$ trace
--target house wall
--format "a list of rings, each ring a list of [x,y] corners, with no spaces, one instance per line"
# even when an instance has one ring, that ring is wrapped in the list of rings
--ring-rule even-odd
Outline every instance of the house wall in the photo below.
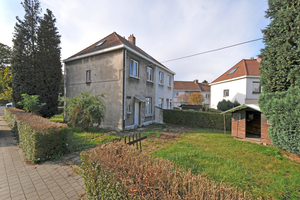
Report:
[[[127,129],[135,128],[134,123],[134,102],[138,100],[133,97],[140,96],[146,98],[152,98],[152,115],[145,115],[145,103],[140,101],[140,120],[139,118],[140,125],[148,125],[154,121],[155,113],[154,107],[155,105],[155,84],[156,78],[155,73],[156,69],[153,64],[134,54],[128,51],[127,50],[126,61],[126,94],[125,92],[126,99],[126,111],[130,104],[131,112],[126,112],[125,127]],[[139,74],[137,78],[130,76],[130,63],[132,59],[138,62],[139,70]],[[147,81],[147,66],[152,67],[153,69],[153,82]]]
[[[267,120],[264,115],[265,114],[261,114],[261,142],[269,144],[272,144],[271,139],[269,137],[268,133],[268,129],[270,126],[267,122]]]
[[[258,100],[260,93],[253,93],[253,82],[260,82],[260,78],[258,77],[256,78],[247,78],[246,96],[246,98],[245,103],[247,104],[251,104],[258,105]]]
[[[161,68],[157,66],[156,65],[155,74],[155,78],[154,82],[156,89],[155,93],[156,95],[155,102],[155,106],[159,107],[159,100],[160,98],[164,100],[162,102],[162,109],[173,109],[174,105],[173,95],[174,87],[174,75]],[[155,122],[160,123],[162,123],[162,120],[160,116],[162,111],[163,110],[157,109],[156,110],[157,115],[155,117]],[[159,81],[159,72],[162,72],[163,74],[163,84],[160,84]],[[171,85],[169,85],[169,76],[171,76]]]
[[[219,83],[213,83],[211,86],[210,90],[211,96],[210,103],[210,107],[213,108],[217,109],[218,102],[222,101],[223,99],[232,101],[233,103],[236,99],[240,104],[245,104],[246,94],[247,82],[246,78],[240,78],[242,79],[233,80],[225,82]],[[229,96],[225,97],[223,96],[223,92],[225,89],[229,89]]]
[[[237,111],[233,113],[232,114],[232,122],[231,133],[233,137],[242,138],[246,138],[246,111],[244,110],[239,110],[241,111]]]
[[[101,126],[105,128],[122,129],[122,109],[123,87],[123,50],[119,50],[111,52],[80,59],[68,62],[65,63],[66,85],[66,96],[72,98],[78,96],[80,92],[89,92],[93,95],[105,94],[106,98],[104,99],[106,106],[105,118]],[[86,84],[86,71],[91,69],[91,82]]]

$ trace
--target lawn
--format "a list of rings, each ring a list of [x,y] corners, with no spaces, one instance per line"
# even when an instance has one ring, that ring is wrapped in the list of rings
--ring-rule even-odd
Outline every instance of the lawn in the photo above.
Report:
[[[152,152],[153,156],[171,160],[187,169],[191,168],[192,172],[196,174],[201,174],[212,180],[219,182],[225,182],[238,187],[247,192],[251,193],[256,197],[263,197],[264,199],[269,197],[277,199],[300,199],[300,164],[289,160],[281,155],[282,151],[272,146],[265,146],[233,139],[230,135],[225,135],[218,131],[206,129],[196,131],[198,133],[192,133],[184,134],[180,137],[169,143],[164,143],[159,149]]]
[[[63,114],[57,114],[59,115],[54,115],[53,117],[49,119],[50,121],[59,122],[63,122]]]

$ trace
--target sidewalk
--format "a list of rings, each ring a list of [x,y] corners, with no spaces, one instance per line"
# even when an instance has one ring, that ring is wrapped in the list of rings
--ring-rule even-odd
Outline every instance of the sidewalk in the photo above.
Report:
[[[50,164],[52,162],[47,162],[48,164],[26,164],[23,153],[21,148],[17,147],[17,142],[13,138],[10,129],[2,116],[0,116],[0,199],[3,200],[9,199],[16,200],[23,199],[38,200],[40,199],[44,200],[53,199],[57,200],[64,199],[80,199],[85,194],[84,183],[84,179],[74,172],[71,167],[57,164]]]

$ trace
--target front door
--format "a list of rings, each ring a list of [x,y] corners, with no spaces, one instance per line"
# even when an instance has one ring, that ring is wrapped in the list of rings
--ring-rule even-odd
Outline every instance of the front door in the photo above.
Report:
[[[139,125],[139,102],[136,101],[135,103],[134,116],[134,125]]]

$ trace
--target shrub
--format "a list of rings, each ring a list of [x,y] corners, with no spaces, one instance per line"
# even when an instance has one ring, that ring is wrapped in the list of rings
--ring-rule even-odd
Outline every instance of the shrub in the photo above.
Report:
[[[272,124],[268,131],[269,136],[273,144],[278,147],[286,150],[291,153],[295,154],[300,155],[300,107],[300,100],[299,96],[300,92],[300,89],[295,87],[291,87],[286,91],[282,92],[266,93],[262,93],[259,98],[259,104],[261,109],[267,118]]]
[[[219,102],[217,106],[218,110],[220,110],[225,111],[238,106],[241,104],[236,101],[238,100],[236,100],[233,102],[232,102],[229,100],[226,101],[224,98],[223,100]]]
[[[55,158],[62,155],[68,151],[68,142],[69,134],[68,130],[65,125],[59,123],[51,122],[49,120],[36,115],[32,115],[23,111],[19,109],[13,108],[5,108],[5,118],[7,122],[12,129],[14,133],[19,135],[20,145],[24,151],[25,157],[28,161],[33,162],[44,161],[50,159]]]
[[[77,126],[84,128],[84,130],[88,130],[89,126],[96,124],[100,125],[103,120],[104,120],[105,114],[105,106],[104,99],[103,101],[104,96],[103,94],[95,96],[92,96],[90,92],[86,92],[84,93],[80,93],[78,97],[74,97],[73,99],[66,99],[68,103],[66,111],[67,111],[67,119],[72,125]]]
[[[186,171],[180,167],[176,166],[170,161],[157,158],[155,159],[145,152],[140,152],[133,147],[119,142],[120,143],[109,143],[91,150],[81,153],[82,164],[81,166],[84,171],[85,184],[87,197],[90,199],[147,199],[151,200],[158,199],[196,199],[218,199],[250,199],[243,193],[238,191],[237,188],[233,188],[223,183],[217,183],[199,175],[192,174],[190,170]]]
[[[186,126],[193,127],[202,128],[206,128],[224,130],[224,121],[223,117],[220,113],[216,113],[199,111],[197,111],[175,110],[164,110],[163,113],[163,120],[166,124],[167,123]],[[226,130],[231,130],[231,114],[226,114],[225,117],[226,126]]]
[[[20,95],[22,96],[22,101],[18,102],[19,105],[22,105],[26,112],[32,111],[31,112],[31,113],[35,113],[39,111],[42,107],[46,105],[46,103],[39,103],[39,95],[33,95],[24,94]]]

